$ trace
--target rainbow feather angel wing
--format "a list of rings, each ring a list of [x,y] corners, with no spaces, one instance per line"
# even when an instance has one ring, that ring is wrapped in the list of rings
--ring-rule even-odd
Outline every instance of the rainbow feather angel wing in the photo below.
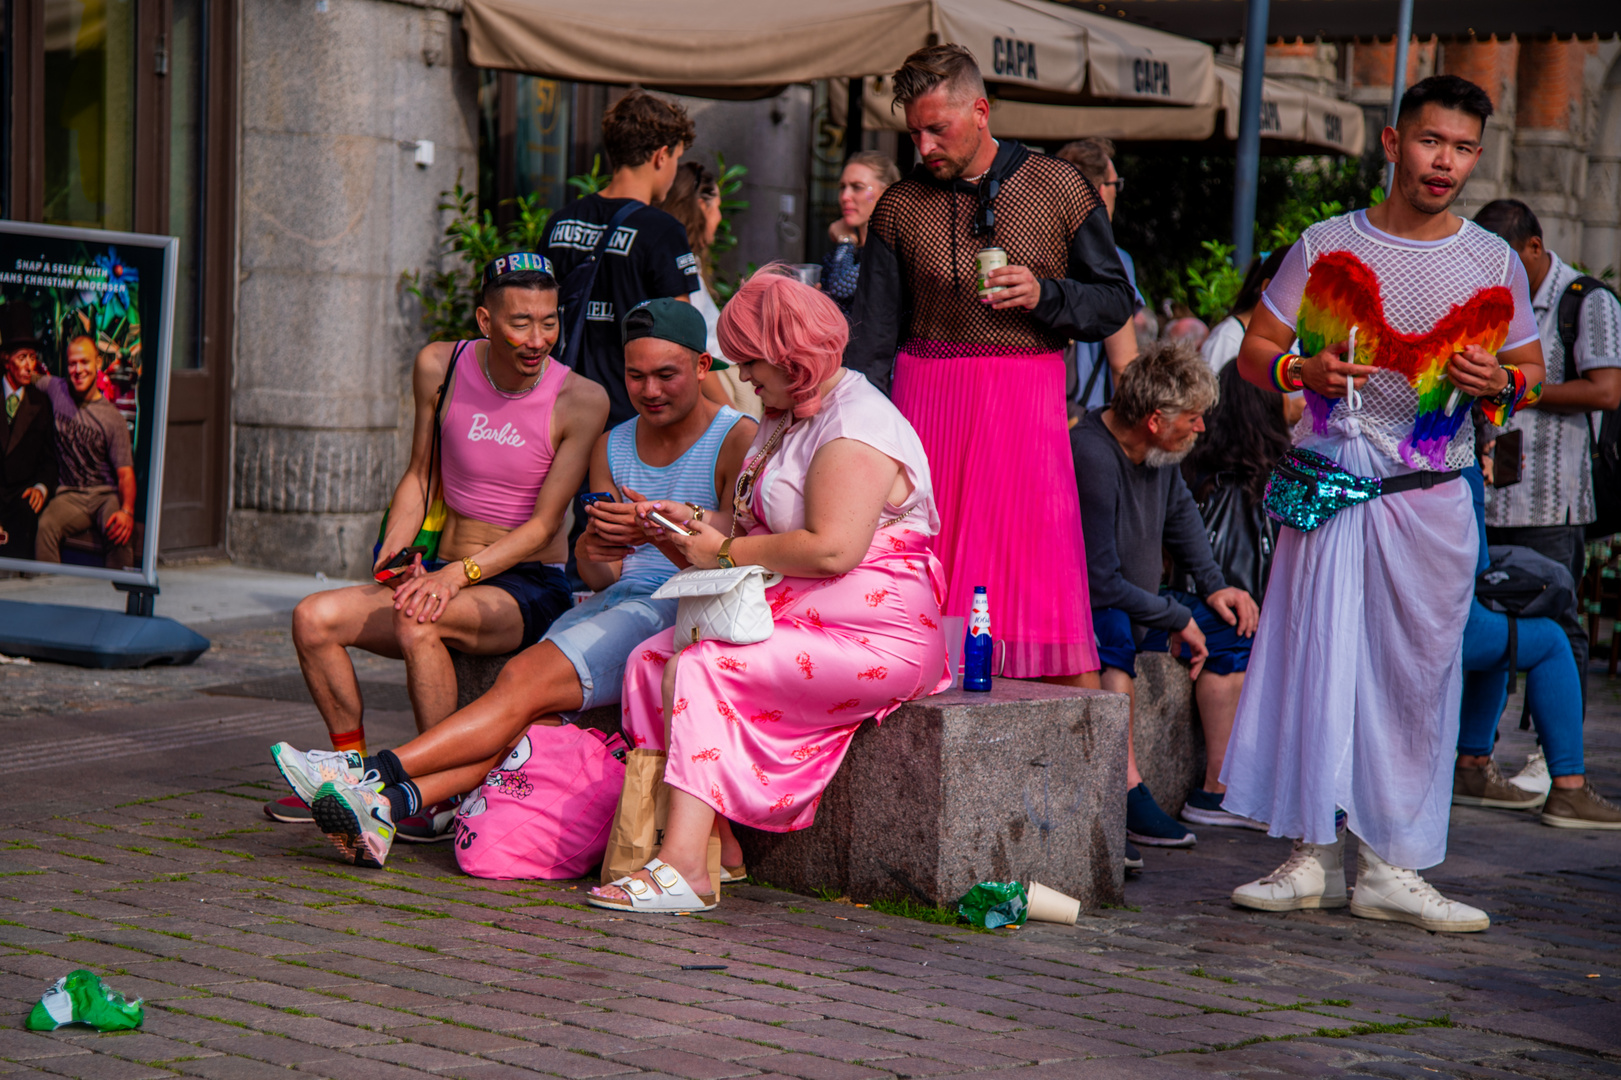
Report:
[[[1449,416],[1445,409],[1453,387],[1445,373],[1453,355],[1472,343],[1494,353],[1505,343],[1513,313],[1513,298],[1507,286],[1488,286],[1452,308],[1425,334],[1405,334],[1391,327],[1386,318],[1378,279],[1372,269],[1350,252],[1334,251],[1317,258],[1310,269],[1295,328],[1305,355],[1315,355],[1330,345],[1346,341],[1352,326],[1359,328],[1353,362],[1391,370],[1404,377],[1417,395],[1418,403],[1411,430],[1399,447],[1405,463],[1418,468],[1443,468],[1447,446],[1469,415],[1467,408],[1458,408]],[[1340,400],[1324,398],[1308,390],[1306,396],[1315,431],[1326,435],[1328,419]]]

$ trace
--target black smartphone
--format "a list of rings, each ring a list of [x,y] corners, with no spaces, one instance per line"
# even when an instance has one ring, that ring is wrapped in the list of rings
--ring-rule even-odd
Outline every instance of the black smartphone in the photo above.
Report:
[[[393,579],[408,571],[418,554],[426,557],[427,551],[426,546],[409,546],[399,552],[396,556],[374,574],[374,579],[380,584],[386,584]]]
[[[1523,440],[1523,431],[1516,429],[1502,432],[1495,438],[1492,458],[1493,472],[1493,488],[1501,488],[1520,483],[1522,476]]]
[[[617,496],[613,491],[587,493],[578,497],[582,510],[595,503],[604,501],[611,502],[617,501]]]

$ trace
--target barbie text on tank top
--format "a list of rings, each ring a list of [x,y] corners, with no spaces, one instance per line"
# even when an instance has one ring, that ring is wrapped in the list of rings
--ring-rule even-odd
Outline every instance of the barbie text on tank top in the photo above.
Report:
[[[535,503],[554,457],[551,433],[553,408],[570,369],[549,358],[542,376],[531,390],[513,397],[494,388],[478,357],[476,342],[458,363],[448,403],[441,418],[441,470],[445,502],[456,514],[507,528],[517,528],[533,517]]]

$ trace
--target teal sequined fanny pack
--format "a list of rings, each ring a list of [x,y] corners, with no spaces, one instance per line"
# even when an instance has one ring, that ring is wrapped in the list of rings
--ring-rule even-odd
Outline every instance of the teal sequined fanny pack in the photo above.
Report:
[[[1459,469],[1443,472],[1419,471],[1385,479],[1362,477],[1348,471],[1331,459],[1308,449],[1290,448],[1280,459],[1267,483],[1263,504],[1270,517],[1297,530],[1309,532],[1323,525],[1341,510],[1368,502],[1381,496],[1417,489],[1426,489],[1460,477]]]

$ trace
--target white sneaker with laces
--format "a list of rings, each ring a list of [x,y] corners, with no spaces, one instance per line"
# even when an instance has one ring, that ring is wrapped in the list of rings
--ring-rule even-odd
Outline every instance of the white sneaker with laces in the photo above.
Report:
[[[279,742],[271,748],[273,760],[284,779],[306,805],[312,804],[318,790],[325,783],[355,784],[366,782],[368,775],[380,786],[380,780],[374,769],[370,774],[365,769],[361,755],[354,751],[325,751],[321,750],[299,751],[288,742]]]
[[[1539,750],[1528,756],[1526,766],[1517,774],[1507,780],[1510,784],[1532,793],[1546,795],[1551,792],[1552,782],[1543,753]]]
[[[1265,911],[1280,911],[1344,907],[1348,901],[1343,862],[1344,834],[1331,845],[1310,844],[1295,839],[1290,857],[1270,874],[1235,889],[1231,895],[1234,905]]]
[[[355,865],[379,868],[384,866],[396,834],[389,801],[373,786],[329,782],[322,785],[310,803],[315,823],[340,852]]]
[[[1486,930],[1490,924],[1489,916],[1483,911],[1463,903],[1445,898],[1415,870],[1397,867],[1385,860],[1363,842],[1359,852],[1357,881],[1350,906],[1352,915],[1376,920],[1405,922],[1434,932],[1476,932]]]

